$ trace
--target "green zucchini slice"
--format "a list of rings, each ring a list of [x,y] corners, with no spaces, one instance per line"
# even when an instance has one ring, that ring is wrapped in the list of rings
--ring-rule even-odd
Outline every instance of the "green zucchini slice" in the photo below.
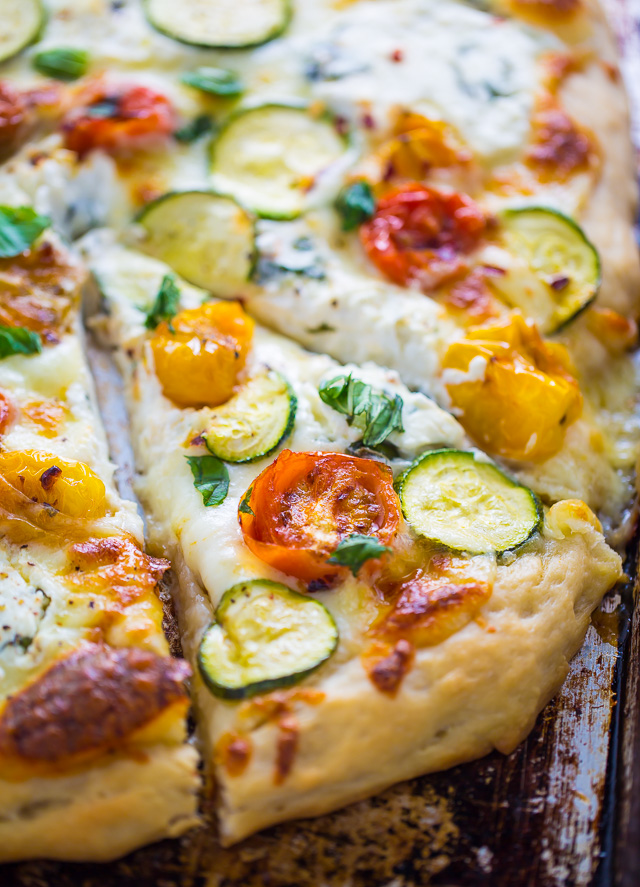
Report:
[[[521,545],[539,529],[542,518],[541,504],[532,491],[509,477],[493,464],[479,459],[473,452],[447,449],[426,452],[412,464],[399,480],[399,494],[404,515],[416,533],[450,549],[476,554],[492,552],[501,553]]]
[[[36,41],[44,24],[45,18],[44,8],[40,0],[3,0],[0,21],[0,62],[7,61],[32,43]]]
[[[213,412],[207,429],[203,434],[207,447],[212,454],[225,461],[237,463],[252,462],[273,452],[291,432],[295,419],[297,400],[287,381],[277,371],[268,370],[252,378],[227,402]]]
[[[600,286],[601,268],[598,252],[577,223],[571,218],[556,210],[542,207],[506,209],[500,215],[502,241],[507,250],[522,262],[523,268],[515,267],[504,276],[491,277],[490,281],[503,299],[535,320],[543,333],[549,334],[557,331],[571,321],[594,300]]]
[[[177,41],[197,46],[220,49],[239,49],[260,45],[277,37],[286,29],[291,17],[291,0],[184,0],[180,3],[170,0],[145,0],[144,7],[148,21],[153,27]]]
[[[254,224],[252,218],[231,198],[207,191],[170,192],[144,207],[137,220],[147,234],[140,245],[143,251],[165,262],[186,280],[221,297],[234,296],[245,285],[253,269],[254,257]]]
[[[313,115],[305,105],[269,103],[239,111],[233,115],[222,129],[212,147],[211,170],[213,187],[220,193],[229,194],[261,217],[281,220],[295,218],[311,203],[316,186],[323,175],[345,154],[347,142],[337,131],[332,120],[327,114]]]
[[[226,699],[237,700],[296,684],[316,669],[332,655],[338,645],[338,629],[328,609],[316,599],[298,593],[279,583],[259,579],[238,583],[225,592],[215,613],[215,622],[208,628],[201,641],[198,656],[199,670],[209,689],[216,695]]]

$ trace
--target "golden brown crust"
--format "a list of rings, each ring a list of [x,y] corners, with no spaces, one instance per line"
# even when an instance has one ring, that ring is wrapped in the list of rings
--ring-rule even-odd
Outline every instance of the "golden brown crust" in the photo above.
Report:
[[[133,732],[148,723],[176,701],[186,698],[183,682],[190,675],[190,668],[184,661],[158,657],[151,653],[133,648],[114,649],[92,643],[77,650],[57,662],[35,681],[8,701],[0,719],[0,755],[29,761],[54,763],[59,765],[83,755],[107,753],[121,746]]]

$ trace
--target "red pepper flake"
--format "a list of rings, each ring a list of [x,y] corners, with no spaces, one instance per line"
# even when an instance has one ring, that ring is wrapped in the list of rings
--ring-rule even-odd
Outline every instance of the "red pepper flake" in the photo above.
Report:
[[[391,60],[396,63],[401,63],[404,59],[404,53],[402,49],[397,49],[392,52],[391,56]]]
[[[376,128],[376,123],[374,119],[371,114],[365,113],[362,117],[362,125],[367,129],[372,130]]]
[[[279,734],[277,742],[276,763],[276,769],[274,777],[274,781],[276,785],[282,784],[291,771],[297,750],[299,735],[299,728],[296,720],[291,716],[286,715],[280,719],[278,724]]]
[[[51,489],[56,481],[62,474],[62,470],[57,466],[53,466],[44,471],[40,478],[40,482],[43,489],[47,491]]]

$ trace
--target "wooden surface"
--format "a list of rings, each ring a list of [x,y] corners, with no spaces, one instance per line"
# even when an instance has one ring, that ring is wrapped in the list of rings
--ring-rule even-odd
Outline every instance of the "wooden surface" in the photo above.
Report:
[[[212,821],[180,841],[164,842],[108,866],[32,862],[0,868],[1,887],[302,887],[493,887],[640,887],[640,615],[634,612],[632,582],[609,596],[596,616],[560,694],[543,712],[529,738],[508,758],[496,753],[478,762],[397,786],[375,798],[318,819],[275,827],[226,851],[219,850]],[[640,0],[606,0],[612,10],[625,53],[624,72],[633,95],[637,88],[636,144],[640,144]],[[131,473],[131,459],[123,433],[122,409],[106,359],[95,356],[103,401],[112,420],[112,445],[124,468],[120,475],[126,489]],[[637,540],[627,569],[632,573],[638,550]]]

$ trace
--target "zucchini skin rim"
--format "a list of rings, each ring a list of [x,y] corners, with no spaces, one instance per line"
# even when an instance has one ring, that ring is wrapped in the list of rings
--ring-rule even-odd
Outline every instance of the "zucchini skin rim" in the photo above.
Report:
[[[26,49],[39,41],[43,35],[49,20],[49,11],[41,0],[33,0],[33,6],[37,8],[39,13],[39,20],[37,26],[24,42],[16,49],[5,55],[0,52],[0,64],[4,64],[14,59]]]
[[[275,372],[285,384],[289,405],[288,417],[283,431],[279,439],[267,450],[263,451],[259,454],[240,459],[231,459],[227,457],[223,457],[209,446],[207,433],[203,433],[206,448],[213,455],[225,462],[232,464],[247,464],[258,461],[274,453],[277,448],[289,437],[293,430],[297,413],[298,399],[289,381],[281,374],[275,370],[270,371]]]
[[[469,458],[476,463],[476,453],[472,450],[463,450],[445,447],[427,451],[416,458],[412,464],[400,475],[395,484],[396,491],[400,500],[401,509],[404,517],[414,533],[446,550],[461,553],[466,553],[467,549],[458,548],[448,545],[441,540],[418,533],[406,513],[403,498],[403,489],[408,476],[423,462],[434,456],[447,454]],[[469,553],[474,555],[494,553],[499,556],[512,551],[516,551],[532,539],[532,537],[540,532],[544,521],[544,510],[542,502],[538,495],[530,488],[506,472],[493,461],[480,463],[488,465],[497,471],[510,486],[520,488],[528,492],[536,512],[536,519],[528,535],[517,543],[502,549],[492,548],[486,551]]]
[[[573,314],[567,317],[546,333],[547,336],[553,336],[562,332],[596,301],[602,282],[602,260],[598,249],[575,218],[554,207],[537,204],[503,208],[498,214],[498,218],[500,219],[532,212],[537,212],[554,216],[569,225],[583,243],[591,252],[595,258],[596,272],[596,278],[594,282],[594,291],[591,297],[576,309]]]
[[[250,223],[252,242],[251,252],[249,258],[249,270],[247,275],[246,282],[250,282],[255,272],[259,256],[256,244],[257,233],[256,222],[256,216],[251,210],[244,206],[231,195],[219,192],[212,188],[193,188],[184,190],[174,189],[163,194],[151,201],[140,209],[133,217],[133,222],[144,226],[144,218],[156,207],[162,203],[177,197],[196,195],[208,196],[230,201],[244,213]],[[197,286],[180,275],[178,277],[193,286]],[[217,296],[216,298],[227,301],[233,301],[234,299]],[[211,292],[204,287],[198,287],[204,291]]]
[[[156,23],[148,12],[149,0],[144,0],[143,7],[145,18],[149,25],[156,31],[166,37],[184,45],[191,46],[198,48],[225,51],[239,51],[259,47],[281,36],[289,26],[293,17],[293,0],[282,0],[281,5],[283,11],[281,22],[270,31],[267,36],[255,41],[243,43],[225,44],[189,40],[183,37],[179,37],[170,31]]]
[[[231,126],[240,118],[256,111],[268,109],[282,109],[303,112],[308,112],[314,103],[306,99],[292,98],[280,100],[249,101],[241,105],[230,113],[210,139],[208,152],[209,168],[209,177],[217,175],[214,168],[217,144]],[[212,191],[222,197],[229,197],[248,213],[257,218],[274,221],[291,221],[298,218],[306,212],[305,206],[293,212],[266,213],[241,202],[230,193],[212,189]],[[353,147],[354,143],[351,131],[340,133],[336,129],[336,133],[343,142],[347,151]],[[334,125],[336,117],[325,108],[315,119]]]
[[[262,579],[254,579],[236,583],[225,591],[216,609],[213,620],[204,631],[198,647],[197,658],[198,670],[206,686],[215,696],[230,701],[239,701],[274,690],[287,688],[300,682],[314,672],[330,658],[336,650],[339,642],[339,631],[333,616],[327,607],[315,598],[300,593],[274,580]],[[215,681],[207,671],[206,662],[203,653],[203,644],[210,630],[217,625],[222,626],[215,618],[226,597],[234,592],[238,588],[254,584],[267,585],[287,592],[323,609],[335,631],[335,642],[328,652],[312,666],[301,671],[275,678],[268,678],[238,687],[230,687]]]

